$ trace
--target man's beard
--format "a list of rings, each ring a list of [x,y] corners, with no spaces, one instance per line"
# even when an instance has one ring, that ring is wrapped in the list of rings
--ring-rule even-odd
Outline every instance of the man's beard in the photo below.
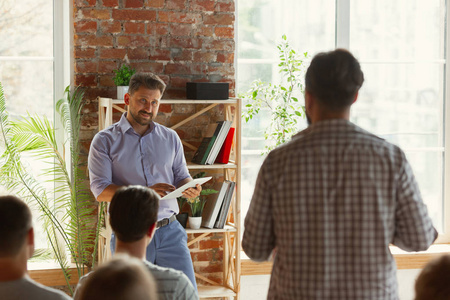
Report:
[[[143,126],[147,126],[148,125],[152,122],[153,118],[153,114],[151,113],[149,113],[149,114],[142,111],[138,112],[138,114],[136,115],[130,111],[130,113],[134,120],[139,124]],[[148,120],[144,120],[138,115],[141,113],[143,113],[149,115],[150,118]]]

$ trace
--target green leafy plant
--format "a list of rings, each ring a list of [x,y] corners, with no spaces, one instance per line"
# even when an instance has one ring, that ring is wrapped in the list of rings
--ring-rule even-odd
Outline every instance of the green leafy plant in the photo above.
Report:
[[[195,198],[189,199],[187,199],[187,203],[190,205],[192,217],[201,217],[202,215],[203,209],[205,204],[207,200],[206,198],[201,196],[206,196],[212,194],[218,193],[218,191],[213,189],[205,189],[200,192],[200,196]]]
[[[193,217],[201,217],[202,215],[203,209],[205,204],[207,200],[205,197],[201,197],[202,196],[206,196],[212,194],[218,193],[218,191],[213,189],[203,189],[200,193],[200,197],[198,197],[190,199],[185,199],[187,198],[181,197],[177,198],[178,203],[181,211],[182,206],[180,206],[180,201],[184,206],[184,203],[188,203],[191,209],[192,218]],[[193,179],[201,178],[205,176],[207,172],[200,172],[193,176]]]
[[[182,209],[185,204],[187,200],[186,198],[182,197],[178,197],[177,200],[180,214],[182,210]]]
[[[114,70],[115,75],[113,78],[114,83],[118,86],[128,86],[132,75],[136,73],[136,70],[124,64],[118,70]]]
[[[267,109],[270,113],[270,121],[265,129],[264,134],[265,140],[270,141],[269,145],[266,145],[262,154],[266,153],[289,140],[298,130],[298,121],[305,116],[304,106],[299,102],[299,98],[304,92],[303,82],[306,69],[305,62],[308,58],[308,53],[299,54],[291,47],[285,35],[283,35],[282,40],[277,46],[280,61],[278,65],[282,78],[281,82],[278,84],[267,83],[260,80],[255,80],[248,91],[239,96],[248,102],[242,115],[247,123],[260,113],[261,109]]]
[[[56,109],[62,121],[66,142],[62,145],[58,144],[53,124],[44,116],[25,116],[16,121],[11,121],[6,110],[6,101],[1,83],[0,84],[0,130],[3,152],[0,158],[0,180],[7,190],[21,197],[27,204],[40,212],[39,218],[44,224],[43,228],[54,259],[58,262],[65,278],[70,293],[74,294],[70,284],[69,261],[74,263],[79,277],[85,274],[95,263],[100,226],[104,221],[104,203],[100,204],[97,226],[95,226],[95,208],[90,201],[91,195],[86,180],[80,156],[80,147],[79,136],[81,124],[81,111],[84,104],[82,91],[76,88],[72,94],[68,86],[65,91],[65,97],[57,102]],[[43,162],[48,165],[34,178],[25,157],[21,154]],[[50,186],[37,180],[43,176],[49,178]],[[65,145],[69,145],[70,154],[66,161]],[[71,257],[67,257],[67,250]]]

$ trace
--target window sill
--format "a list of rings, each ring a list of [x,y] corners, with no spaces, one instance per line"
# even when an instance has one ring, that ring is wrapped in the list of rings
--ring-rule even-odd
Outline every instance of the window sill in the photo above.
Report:
[[[450,244],[437,244],[431,246],[427,251],[417,252],[406,252],[394,246],[390,247],[392,253],[396,261],[397,267],[399,269],[421,269],[427,263],[432,259],[441,255],[450,253]],[[250,275],[267,275],[271,274],[272,266],[272,262],[255,262],[251,260],[243,253],[241,255],[241,276]]]
[[[57,263],[51,262],[38,262],[40,263],[32,262],[28,262],[28,275],[34,280],[46,286],[64,286],[67,284],[64,277],[60,267]],[[78,276],[77,269],[74,265],[69,268],[70,278],[70,284],[75,286],[78,282]]]
[[[450,253],[450,244],[437,244],[432,246],[427,251],[410,253],[403,251],[396,247],[390,247],[397,264],[397,269],[420,269],[430,260],[441,255]],[[67,285],[59,267],[56,263],[46,262],[41,263],[28,263],[29,276],[34,280],[46,286],[60,286]],[[241,251],[241,276],[252,275],[270,275],[272,268],[272,262],[262,262],[260,263],[252,261]],[[70,284],[75,285],[78,283],[77,269],[74,266],[69,269],[71,275]]]

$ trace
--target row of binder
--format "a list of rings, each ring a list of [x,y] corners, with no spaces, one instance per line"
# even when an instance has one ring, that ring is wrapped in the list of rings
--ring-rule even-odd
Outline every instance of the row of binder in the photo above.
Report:
[[[191,162],[203,165],[210,165],[216,163],[228,163],[229,159],[234,136],[235,128],[231,128],[232,121],[219,121],[213,124],[209,125],[206,133],[199,147],[195,153]]]
[[[202,226],[208,228],[214,228],[223,229],[226,222],[226,219],[229,211],[232,198],[234,193],[235,187],[235,182],[227,180],[215,184],[213,188],[217,190],[218,193],[209,195],[206,202],[203,212],[202,217]]]

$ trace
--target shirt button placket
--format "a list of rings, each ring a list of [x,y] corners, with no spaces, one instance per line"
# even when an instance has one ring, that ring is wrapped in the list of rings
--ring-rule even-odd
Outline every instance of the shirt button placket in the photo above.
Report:
[[[142,137],[140,137],[139,142],[140,154],[141,158],[141,162],[145,179],[147,187],[148,185],[149,187],[149,183],[148,176],[149,172],[147,164],[145,162],[145,156],[144,147],[144,142]]]

